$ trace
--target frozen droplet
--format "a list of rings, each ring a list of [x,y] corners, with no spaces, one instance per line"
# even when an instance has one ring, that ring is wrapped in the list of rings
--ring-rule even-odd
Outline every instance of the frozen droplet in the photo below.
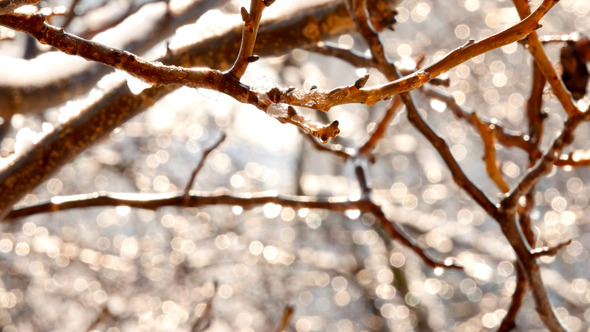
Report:
[[[288,113],[288,105],[280,103],[271,103],[268,107],[266,111],[269,115],[276,118],[283,117],[287,117]]]
[[[127,85],[131,92],[136,95],[140,93],[144,90],[151,87],[152,85],[141,80],[133,76],[132,76],[125,72],[118,70],[116,71],[123,73],[127,83]]]
[[[262,94],[264,94],[271,90],[275,85],[274,84],[273,80],[268,77],[264,76],[263,76],[256,78],[252,84],[251,85],[251,89],[255,92]]]
[[[419,70],[421,71],[416,72],[416,76],[421,80],[429,80],[430,78],[430,73],[423,70]]]

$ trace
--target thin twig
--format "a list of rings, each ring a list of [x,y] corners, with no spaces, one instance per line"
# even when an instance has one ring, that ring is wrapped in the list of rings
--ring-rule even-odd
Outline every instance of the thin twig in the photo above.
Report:
[[[538,37],[537,33],[534,31],[527,36],[528,48],[529,51],[534,58],[537,65],[551,86],[554,94],[560,102],[566,112],[570,117],[580,113],[580,110],[574,105],[570,93],[565,88],[554,68],[543,49]],[[512,0],[522,20],[531,14],[530,8],[527,0]]]
[[[288,327],[289,325],[294,312],[294,307],[290,305],[289,305],[285,307],[280,323],[279,324],[279,325],[275,331],[277,332],[281,332],[285,331]]]
[[[518,132],[506,129],[496,121],[491,121],[482,117],[478,116],[479,120],[494,131],[494,135],[498,142],[507,147],[517,147],[525,151],[529,154],[535,156],[541,156],[541,153],[538,149],[522,132]],[[429,87],[424,87],[417,91],[425,94],[427,96],[438,100],[444,102],[457,118],[464,120],[471,125],[474,126],[473,117],[473,111],[467,109],[459,105],[451,94],[445,92],[438,89],[434,89]]]
[[[365,157],[370,156],[371,152],[376,146],[383,137],[394,116],[402,105],[402,99],[396,96],[389,106],[387,108],[385,113],[375,129],[371,134],[369,138],[358,150],[357,155]]]
[[[329,42],[320,42],[314,47],[309,49],[309,51],[328,56],[337,58],[348,63],[353,66],[359,68],[368,68],[373,67],[372,58],[360,52],[353,49],[345,49]],[[450,82],[449,77],[443,78],[437,77],[429,81],[430,85],[443,86],[449,86]],[[399,70],[402,75],[410,75],[418,70],[400,69]],[[419,64],[423,58],[422,56],[417,62]]]
[[[474,184],[465,174],[456,160],[453,156],[447,143],[427,124],[419,113],[415,106],[408,107],[406,102],[406,106],[408,109],[408,120],[413,124],[415,128],[421,132],[424,137],[428,139],[435,148],[451,172],[454,182],[473,198],[475,202],[483,208],[489,215],[493,217],[497,215],[497,207],[486,195],[483,191]]]
[[[540,248],[538,248],[531,250],[531,255],[532,255],[536,258],[538,258],[544,256],[555,256],[562,248],[571,244],[572,241],[573,240],[569,239],[556,245],[551,247],[547,247],[547,246]]]
[[[512,212],[501,211],[496,219],[500,224],[503,233],[513,249],[516,255],[518,265],[521,267],[533,296],[537,313],[547,328],[552,331],[566,331],[565,327],[556,314],[545,286],[540,272],[540,268],[535,257],[531,253],[531,247],[521,230],[516,219],[516,213]]]
[[[547,174],[560,156],[562,149],[569,145],[573,140],[574,136],[574,132],[578,126],[582,123],[590,120],[590,113],[587,109],[586,111],[570,118],[565,122],[562,130],[558,137],[553,142],[551,146],[534,167],[530,169],[520,181],[512,190],[501,202],[502,209],[510,213],[515,212],[519,198],[529,192],[538,181],[542,175]]]
[[[487,125],[480,120],[476,113],[472,113],[472,120],[482,139],[484,147],[484,154],[483,159],[485,163],[487,173],[490,178],[498,187],[503,194],[509,191],[509,186],[502,174],[499,168],[496,156],[495,141],[495,137],[492,125]]]
[[[217,142],[203,152],[203,154],[198,164],[193,171],[185,188],[184,193],[187,200],[189,195],[190,190],[193,186],[196,177],[204,165],[205,162],[210,153],[218,147],[225,140],[227,136],[225,132],[223,132]]]
[[[532,85],[530,95],[527,101],[527,116],[529,132],[529,141],[537,147],[540,143],[544,132],[544,121],[547,117],[547,115],[542,109],[544,88],[547,81],[545,77],[536,63],[533,63],[532,69]],[[541,155],[534,155],[529,153],[531,159],[538,159]]]
[[[67,28],[68,28],[71,23],[76,16],[76,12],[75,10],[81,0],[73,0],[70,6],[68,13],[67,13],[64,21],[62,24],[62,28],[66,29]]]
[[[372,212],[380,222],[381,228],[393,239],[398,241],[410,249],[420,257],[432,268],[441,268],[462,269],[463,267],[455,262],[451,259],[448,259],[443,263],[438,262],[430,257],[422,248],[409,237],[394,223],[388,220],[380,207],[374,204]]]
[[[207,300],[205,309],[204,310],[199,318],[195,320],[191,327],[191,332],[201,332],[205,331],[210,327],[214,317],[213,305],[213,301],[217,292],[218,283],[216,279],[213,283],[213,295]]]
[[[308,135],[303,135],[303,137],[309,141],[315,149],[320,150],[318,151],[328,152],[333,154],[340,158],[341,158],[345,161],[349,159],[354,157],[354,154],[348,151],[352,149],[343,148],[343,146],[339,144],[322,144],[320,143],[312,137]]]
[[[242,40],[239,52],[235,62],[231,69],[226,74],[232,75],[238,79],[242,77],[246,70],[249,63],[259,59],[253,56],[253,52],[257,34],[258,28],[263,11],[266,6],[264,1],[260,0],[251,0],[250,9],[249,13],[244,7],[241,7],[242,20],[244,21],[244,26],[242,34]]]

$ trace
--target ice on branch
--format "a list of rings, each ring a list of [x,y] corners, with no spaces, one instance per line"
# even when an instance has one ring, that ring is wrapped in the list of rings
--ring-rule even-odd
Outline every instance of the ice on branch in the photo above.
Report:
[[[152,85],[123,71],[119,70],[116,70],[118,74],[122,76],[126,79],[127,85],[129,89],[132,93],[136,95],[140,93],[144,90],[148,88],[152,87]]]
[[[252,84],[251,85],[251,90],[259,94],[265,94],[272,89],[275,85],[274,81],[270,78],[266,76],[263,76],[256,78]]]
[[[318,139],[325,144],[329,139],[338,135],[340,131],[338,127],[338,121],[334,121],[329,124],[324,124],[316,122],[301,114],[293,107],[283,103],[276,103],[271,100],[272,90],[276,88],[273,81],[267,77],[260,77],[251,85],[251,90],[257,94],[258,100],[267,106],[265,112],[272,117],[283,123],[288,123],[294,125],[304,132]],[[306,105],[315,106],[317,96],[313,90],[308,92],[301,90],[295,89],[289,93],[295,94],[302,100],[307,100]]]
[[[275,118],[282,118],[287,117],[288,113],[288,105],[280,103],[271,103],[266,110],[266,113],[271,116]]]

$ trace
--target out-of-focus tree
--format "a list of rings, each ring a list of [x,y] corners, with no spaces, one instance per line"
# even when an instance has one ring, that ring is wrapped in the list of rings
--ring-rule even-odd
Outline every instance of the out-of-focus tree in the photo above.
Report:
[[[0,156],[0,218],[4,225],[0,235],[0,323],[4,330],[82,330],[299,331],[516,330],[586,331],[590,326],[590,296],[587,211],[590,152],[586,138],[590,116],[586,94],[590,45],[586,36],[590,6],[586,1],[524,0],[490,2],[459,0],[447,3],[413,0],[286,1],[253,0],[249,3],[209,0],[180,1],[0,0]]]

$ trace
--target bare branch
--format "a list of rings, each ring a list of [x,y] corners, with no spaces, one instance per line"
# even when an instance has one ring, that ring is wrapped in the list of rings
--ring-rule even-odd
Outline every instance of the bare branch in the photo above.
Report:
[[[210,147],[203,152],[202,156],[200,161],[193,171],[185,188],[184,193],[187,200],[189,195],[190,190],[193,186],[196,177],[204,165],[205,162],[210,153],[217,148],[220,144],[224,142],[226,138],[226,133],[222,133],[221,137]]]
[[[303,135],[312,145],[317,150],[331,153],[341,158],[346,161],[347,160],[354,157],[353,153],[347,150],[353,150],[351,149],[347,149],[342,147],[342,145],[336,144],[321,144],[319,143],[309,135]]]
[[[293,315],[294,311],[294,307],[290,305],[289,305],[285,307],[280,323],[279,324],[279,325],[275,331],[277,332],[281,332],[285,331],[288,327]]]
[[[568,240],[551,247],[547,247],[547,246],[540,248],[538,248],[531,250],[531,254],[536,258],[544,256],[555,256],[562,248],[571,244],[572,240],[568,238]]]
[[[507,213],[502,211],[496,219],[500,224],[503,233],[516,253],[518,264],[522,269],[534,298],[538,315],[548,329],[552,331],[566,331],[566,329],[555,313],[541,276],[540,269],[535,257],[531,253],[531,247],[518,226],[515,213]]]
[[[32,35],[40,41],[55,47],[68,54],[78,55],[92,61],[96,61],[125,71],[151,84],[182,84],[192,87],[212,89],[229,95],[241,102],[253,104],[264,111],[268,105],[260,100],[265,97],[250,90],[245,86],[215,70],[192,70],[171,66],[161,65],[144,60],[131,53],[110,48],[74,36],[45,24],[43,16],[35,15],[9,14],[0,17],[0,24]],[[315,89],[310,91],[273,89],[274,103],[283,103],[295,106],[302,106],[327,111],[333,106],[348,103],[363,103],[371,105],[397,94],[418,88],[444,72],[476,56],[518,40],[536,29],[539,21],[557,1],[553,0],[545,0],[536,11],[512,27],[478,42],[472,41],[456,49],[440,60],[412,74],[386,84],[369,89],[358,89],[355,85],[337,88],[331,90]]]
[[[258,58],[253,56],[253,52],[257,34],[258,28],[263,11],[266,6],[262,0],[251,0],[250,11],[249,13],[244,7],[241,8],[242,18],[244,22],[244,27],[242,35],[242,40],[238,56],[234,64],[227,74],[229,74],[239,79],[243,76],[249,63],[257,60]]]
[[[373,88],[359,89],[353,85],[330,90],[316,89],[308,93],[298,89],[286,91],[281,89],[277,102],[285,103],[295,106],[302,106],[327,111],[334,106],[349,103],[363,103],[369,105],[373,105],[379,101],[387,99],[394,95],[409,91],[418,88],[441,74],[470,59],[479,55],[514,42],[526,36],[539,27],[539,21],[558,1],[554,0],[545,0],[532,14],[510,28],[477,42],[472,41],[452,51],[440,60],[414,73],[382,85]]]
[[[0,220],[9,211],[11,206],[47,178],[60,167],[82,151],[95,144],[98,139],[124,123],[129,119],[153,104],[157,99],[178,88],[178,86],[163,86],[148,88],[135,96],[124,83],[105,93],[101,99],[81,112],[80,116],[72,119],[38,142],[38,147],[35,152],[21,156],[0,173]],[[257,38],[257,53],[262,56],[279,55],[296,48],[307,48],[317,44],[317,38],[329,38],[352,31],[354,25],[343,3],[336,3],[326,6],[307,8],[287,19],[280,19],[262,23]],[[229,67],[234,54],[239,50],[239,30],[221,36],[208,39],[175,51],[170,56],[173,63],[185,66],[211,66]],[[319,25],[319,36],[311,36],[297,27],[311,25]],[[334,22],[338,24],[323,24],[323,22]]]
[[[521,266],[517,263],[515,268],[517,272],[516,282],[516,286],[513,294],[510,306],[500,325],[498,329],[499,332],[507,332],[513,330],[516,326],[516,318],[521,307],[523,303],[524,297],[526,293],[527,287],[527,280]]]
[[[207,301],[206,306],[203,312],[199,318],[195,320],[191,327],[191,332],[201,332],[205,331],[210,327],[214,317],[213,305],[213,301],[217,292],[218,283],[214,280],[213,287],[213,294]]]
[[[527,139],[523,133],[509,130],[503,127],[502,125],[495,121],[491,121],[478,116],[480,122],[481,122],[488,126],[494,133],[494,135],[498,142],[508,147],[517,147],[534,156],[540,156],[541,154],[536,145],[532,143],[530,139]],[[464,120],[471,125],[476,125],[473,121],[473,114],[476,113],[457,104],[453,96],[438,89],[434,89],[429,87],[423,87],[419,91],[430,97],[441,101],[445,103],[457,118]]]
[[[49,202],[13,210],[5,218],[2,222],[9,222],[15,219],[42,213],[47,213],[80,208],[114,206],[127,206],[135,208],[154,210],[167,206],[184,207],[200,207],[214,205],[224,205],[239,206],[245,209],[249,209],[269,203],[290,207],[296,209],[306,208],[311,209],[322,209],[339,212],[344,212],[348,210],[358,210],[365,213],[372,213],[380,220],[382,228],[395,240],[399,241],[420,256],[431,267],[451,268],[458,269],[462,267],[449,261],[444,263],[438,262],[428,255],[396,225],[387,219],[379,206],[369,200],[352,200],[342,197],[333,197],[318,199],[306,196],[272,195],[252,193],[245,196],[238,196],[221,193],[198,193],[190,191],[187,199],[184,193],[147,194],[123,193],[91,193],[79,195],[55,197]]]
[[[537,33],[533,31],[527,37],[529,51],[534,58],[537,65],[551,86],[554,94],[558,99],[566,112],[570,117],[580,113],[580,111],[574,104],[571,98],[571,96],[564,87],[555,70],[544,51],[538,37]],[[521,18],[530,17],[530,8],[528,2],[525,0],[512,0]]]
[[[370,156],[371,151],[375,148],[378,143],[385,134],[387,128],[391,122],[396,112],[402,105],[402,101],[400,97],[395,97],[391,104],[387,108],[385,113],[383,117],[379,122],[377,126],[369,138],[358,150],[357,155],[360,156]]]
[[[551,146],[534,167],[529,170],[519,183],[501,202],[502,209],[509,213],[513,213],[517,206],[519,198],[529,192],[538,181],[541,176],[548,173],[559,158],[562,150],[572,142],[574,137],[574,132],[579,125],[584,122],[590,120],[590,112],[586,111],[570,118],[565,122],[562,130],[558,137],[553,142]]]
[[[458,163],[452,155],[450,149],[446,143],[424,120],[420,115],[415,106],[408,108],[408,119],[433,145],[451,172],[454,182],[473,198],[490,216],[494,217],[497,213],[497,208],[495,204],[491,202],[484,192],[468,179]]]
[[[498,187],[503,194],[509,191],[509,186],[502,175],[497,162],[496,156],[494,131],[493,130],[493,125],[486,125],[480,120],[476,113],[472,113],[472,121],[479,132],[483,142],[484,148],[484,154],[483,159],[486,165],[486,170],[490,178]]]

